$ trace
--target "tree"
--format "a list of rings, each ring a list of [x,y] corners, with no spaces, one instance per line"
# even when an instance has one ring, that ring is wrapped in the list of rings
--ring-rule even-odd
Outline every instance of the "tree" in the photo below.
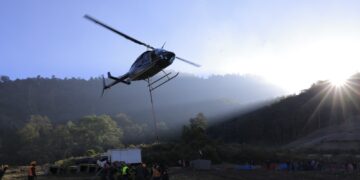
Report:
[[[211,140],[207,135],[206,133],[207,125],[207,121],[205,116],[201,113],[199,113],[195,117],[190,119],[190,124],[186,126],[183,127],[182,138],[183,141],[179,151],[180,151],[183,157],[182,158],[190,159],[199,158],[205,158],[210,159],[215,162],[219,162],[219,155],[217,150],[217,146],[216,142]]]
[[[123,131],[117,126],[116,122],[112,120],[110,116],[103,115],[101,116],[87,116],[83,118],[73,127],[70,130],[74,139],[74,144],[78,149],[77,153],[83,153],[89,149],[93,149],[96,151],[103,151],[107,149],[121,146],[121,140],[123,136]]]
[[[185,126],[183,127],[182,138],[184,141],[188,143],[194,141],[205,141],[207,138],[206,131],[207,125],[207,121],[205,116],[201,113],[199,113],[195,118],[191,118],[190,120],[190,124],[189,126]]]
[[[51,144],[52,140],[49,138],[53,130],[53,126],[50,121],[46,116],[36,115],[31,115],[29,121],[25,125],[25,126],[18,131],[19,136],[22,143],[21,149],[19,150],[19,154],[23,155],[26,160],[30,161],[34,158],[41,162],[46,162],[49,158],[50,153],[44,153],[52,150]]]
[[[19,131],[20,135],[22,136],[25,141],[31,142],[42,137],[42,136],[47,135],[49,134],[53,127],[48,117],[39,115],[31,115],[30,118],[29,122],[21,129]]]
[[[123,142],[126,144],[133,143],[143,143],[147,138],[147,132],[148,134],[150,133],[145,131],[145,129],[148,127],[147,124],[141,124],[137,123],[130,118],[127,114],[123,113],[118,113],[114,118],[114,119],[119,127],[123,130],[124,134]]]
[[[190,119],[190,125],[192,129],[200,129],[204,131],[206,130],[207,126],[207,122],[206,118],[203,113],[198,113],[195,118]]]
[[[7,76],[2,75],[1,77],[0,75],[0,83],[9,82],[10,80],[11,79]]]
[[[54,128],[52,133],[49,137],[47,137],[51,139],[51,143],[50,145],[52,149],[49,153],[53,154],[54,159],[63,159],[72,155],[73,150],[74,138],[70,131],[70,129],[75,126],[69,126],[72,122],[70,121],[65,125],[60,124],[55,127]]]
[[[70,121],[65,124],[61,124],[53,126],[50,121],[46,116],[32,115],[29,120],[18,132],[20,143],[18,153],[24,161],[36,160],[40,162],[47,162],[58,159],[62,159],[71,156],[75,156],[84,155],[88,150],[92,149],[97,152],[100,152],[110,148],[115,148],[121,146],[122,131],[110,117],[105,115],[99,116],[87,116],[74,123]]]

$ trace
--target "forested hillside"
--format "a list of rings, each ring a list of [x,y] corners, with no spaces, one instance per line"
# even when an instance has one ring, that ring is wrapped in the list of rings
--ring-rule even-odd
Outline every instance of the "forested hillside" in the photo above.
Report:
[[[228,141],[243,143],[266,145],[280,145],[285,144],[304,136],[319,129],[348,122],[359,118],[353,118],[360,115],[360,74],[358,73],[350,78],[343,86],[336,86],[327,81],[320,81],[312,85],[312,87],[303,91],[299,94],[285,97],[272,104],[252,112],[242,115],[230,118],[224,123],[220,123],[213,126],[209,131],[212,136]]]
[[[28,119],[30,115],[43,115],[48,116],[53,122],[64,122],[82,117],[86,115],[97,114],[104,114],[115,115],[119,113],[125,113],[137,121],[146,121],[151,120],[150,102],[149,94],[147,90],[146,83],[142,81],[136,82],[129,86],[124,84],[120,84],[105,92],[104,97],[101,98],[102,85],[100,78],[96,78],[87,80],[71,78],[73,79],[43,78],[41,77],[10,81],[4,76],[1,84],[0,82],[0,119],[1,127],[19,127]],[[201,111],[209,117],[215,115],[239,108],[239,106],[254,102],[273,98],[282,94],[283,91],[257,78],[251,77],[230,76],[213,76],[207,79],[200,78],[192,76],[183,76],[173,81],[158,89],[154,93],[155,107],[160,119],[165,120],[171,117],[171,122],[180,122],[191,117]]]
[[[145,81],[135,82],[129,86],[120,84],[105,92],[104,96],[101,98],[102,83],[100,78],[92,78],[88,80],[75,78],[65,79],[40,77],[12,80],[5,76],[0,77],[0,159],[9,162],[20,162],[31,155],[44,162],[48,160],[83,154],[87,150],[92,149],[102,151],[108,148],[121,146],[124,144],[153,142],[154,138],[154,123],[152,119],[150,100]],[[158,119],[158,130],[162,140],[178,138],[181,132],[183,125],[187,124],[189,119],[201,112],[208,118],[209,123],[231,112],[245,112],[260,105],[254,102],[262,102],[284,94],[282,90],[256,77],[231,75],[225,76],[213,76],[206,79],[188,75],[183,75],[154,91],[155,109]],[[251,103],[251,108],[247,105]]]

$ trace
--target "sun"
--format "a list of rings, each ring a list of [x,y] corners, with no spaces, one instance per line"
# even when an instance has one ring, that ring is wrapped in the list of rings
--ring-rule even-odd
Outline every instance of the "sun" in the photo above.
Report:
[[[341,87],[345,85],[347,81],[348,77],[346,76],[347,77],[341,76],[335,76],[337,77],[333,77],[329,79],[330,83],[334,86],[337,87]]]
[[[338,63],[338,68],[331,68],[334,69],[330,72],[328,72],[327,78],[332,85],[336,87],[341,87],[345,86],[348,82],[349,79],[353,73],[353,71],[349,70],[351,68],[342,67],[340,67],[345,65],[339,64]]]

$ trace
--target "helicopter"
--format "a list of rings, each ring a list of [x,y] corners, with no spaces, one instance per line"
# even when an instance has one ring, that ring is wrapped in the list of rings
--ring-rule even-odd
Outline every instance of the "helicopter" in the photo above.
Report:
[[[110,72],[106,73],[109,79],[114,80],[110,84],[106,84],[104,76],[102,77],[103,81],[103,89],[102,94],[104,94],[104,91],[121,82],[125,84],[130,85],[132,81],[144,80],[148,82],[149,90],[153,90],[162,85],[175,78],[180,73],[176,73],[175,75],[170,76],[171,72],[167,73],[163,70],[167,67],[172,64],[175,59],[177,59],[196,67],[201,67],[197,64],[180,57],[176,56],[174,52],[168,51],[164,49],[165,42],[161,48],[155,48],[152,46],[138,40],[109,26],[92,17],[88,15],[84,15],[84,19],[85,18],[129,40],[140,45],[144,46],[148,49],[140,55],[135,61],[130,68],[128,72],[118,77],[113,76]],[[151,83],[149,79],[161,71],[165,74],[164,75]],[[158,82],[161,80],[165,78],[167,78],[164,82],[160,83]],[[156,87],[152,87],[153,84]]]

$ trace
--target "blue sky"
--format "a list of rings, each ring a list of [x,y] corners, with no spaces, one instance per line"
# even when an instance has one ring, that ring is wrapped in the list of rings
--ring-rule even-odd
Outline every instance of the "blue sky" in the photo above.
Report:
[[[294,91],[306,88],[319,79],[343,78],[359,70],[360,24],[360,0],[256,0],[242,1],[200,0],[196,1],[184,0],[175,1],[156,0],[152,1],[128,0],[121,1],[69,0],[54,1],[38,0],[27,1],[13,0],[1,0],[0,5],[0,74],[9,76],[13,79],[38,76],[77,77],[86,78],[103,74],[109,71],[119,75],[126,72],[132,63],[145,48],[128,41],[105,29],[83,18],[83,14],[88,14],[117,29],[156,47],[160,47],[166,41],[166,49],[173,51],[179,56],[201,64],[202,68],[195,68],[181,62],[175,62],[169,69],[201,75],[234,73],[239,74],[253,74],[263,77],[273,83]]]

